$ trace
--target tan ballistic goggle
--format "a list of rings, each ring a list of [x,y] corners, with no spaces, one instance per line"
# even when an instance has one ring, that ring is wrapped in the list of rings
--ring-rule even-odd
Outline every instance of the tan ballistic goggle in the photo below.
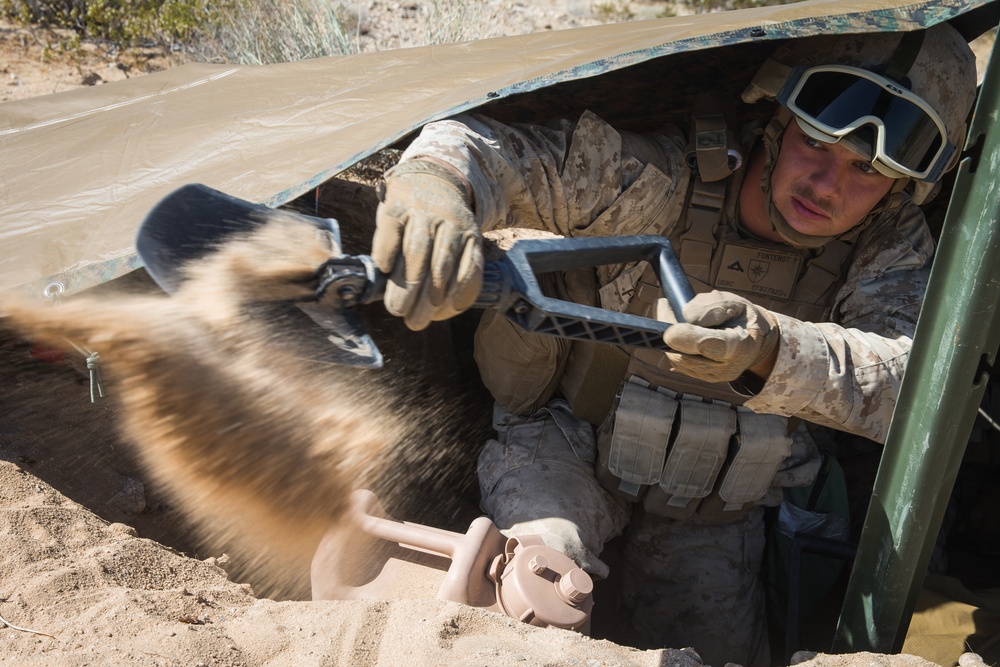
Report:
[[[827,65],[795,70],[778,95],[777,100],[797,117],[804,132],[814,139],[828,143],[835,143],[850,135],[854,138],[865,138],[873,156],[872,165],[881,173],[892,178],[908,177],[924,181],[936,182],[946,167],[956,147],[948,141],[947,130],[938,114],[922,99],[892,80],[863,69],[847,66]]]

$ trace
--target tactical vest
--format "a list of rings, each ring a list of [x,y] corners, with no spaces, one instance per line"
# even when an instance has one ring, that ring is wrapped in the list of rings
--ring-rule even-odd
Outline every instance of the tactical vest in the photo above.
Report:
[[[687,518],[696,512],[702,517],[729,521],[754,505],[781,503],[781,489],[772,488],[772,478],[791,451],[791,423],[783,416],[757,414],[742,406],[747,398],[726,384],[707,383],[671,371],[664,353],[649,349],[625,350],[605,345],[574,345],[560,387],[578,417],[600,425],[598,478],[608,491],[633,502],[642,502],[648,512],[675,518]],[[801,250],[743,238],[734,223],[738,179],[707,183],[695,178],[681,219],[661,219],[642,232],[668,236],[696,293],[716,289],[739,294],[768,309],[807,321],[826,321],[843,280],[854,246],[838,240],[818,250]],[[615,267],[601,277],[601,300],[603,307],[664,320],[662,292],[653,268],[641,266]],[[616,375],[622,380],[612,395]]]

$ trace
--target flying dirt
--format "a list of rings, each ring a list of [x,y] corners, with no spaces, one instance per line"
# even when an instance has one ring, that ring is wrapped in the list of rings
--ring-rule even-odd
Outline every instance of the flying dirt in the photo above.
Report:
[[[304,570],[322,536],[342,518],[351,490],[372,487],[385,496],[402,487],[400,475],[430,475],[436,456],[415,445],[417,424],[424,438],[434,431],[435,414],[423,406],[418,420],[409,419],[404,389],[371,375],[371,371],[309,362],[295,353],[277,305],[306,298],[316,289],[315,269],[334,252],[331,239],[320,230],[294,221],[294,215],[277,212],[252,234],[235,237],[217,251],[186,267],[187,280],[175,294],[78,296],[55,306],[8,299],[0,307],[0,312],[27,335],[64,348],[73,343],[98,353],[106,370],[120,385],[126,436],[137,445],[151,476],[171,492],[182,509],[210,535],[224,535],[260,554],[260,562],[281,562],[272,577],[295,569]],[[438,437],[434,452],[448,451]]]

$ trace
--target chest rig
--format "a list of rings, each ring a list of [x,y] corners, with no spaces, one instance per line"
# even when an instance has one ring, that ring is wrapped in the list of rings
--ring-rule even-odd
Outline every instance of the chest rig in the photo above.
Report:
[[[792,450],[791,425],[786,417],[754,413],[742,405],[747,398],[725,384],[708,383],[671,371],[666,356],[656,350],[612,350],[592,352],[594,358],[617,354],[625,376],[613,397],[598,399],[569,396],[572,405],[605,405],[606,417],[586,416],[599,424],[598,478],[609,492],[633,502],[641,502],[649,513],[680,519],[697,514],[705,519],[732,520],[752,506],[780,504],[782,493],[771,481]],[[735,222],[740,177],[715,169],[716,180],[708,181],[700,173],[693,180],[682,217],[658,222],[657,229],[644,231],[669,237],[696,294],[716,289],[741,295],[766,308],[806,321],[827,321],[852,253],[851,244],[837,240],[817,250],[802,250],[753,240],[741,235]],[[655,273],[650,267],[625,267],[600,290],[602,306],[634,314],[670,320]],[[697,118],[694,135],[697,148],[709,144],[699,132]],[[608,377],[587,386],[609,389]],[[566,374],[580,376],[571,359]]]

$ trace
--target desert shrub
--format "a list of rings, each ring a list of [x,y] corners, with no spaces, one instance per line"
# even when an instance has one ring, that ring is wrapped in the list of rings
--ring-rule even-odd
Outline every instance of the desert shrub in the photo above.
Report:
[[[353,52],[357,49],[351,33],[358,28],[340,5],[323,0],[224,0],[213,2],[206,0],[0,0],[0,15],[25,23],[37,23],[73,30],[83,38],[103,40],[122,46],[153,43],[182,44],[201,59],[258,64]]]
[[[212,20],[212,11],[204,0],[0,0],[0,13],[23,22],[40,23],[74,30],[83,37],[110,41],[124,46],[151,42],[168,43],[183,41],[195,34],[204,24]]]
[[[52,0],[48,1],[32,0],[0,0],[0,13],[5,17],[15,19],[25,23],[37,22],[82,30],[83,26],[82,18],[86,11],[86,0]]]
[[[603,0],[605,1],[591,2],[590,7],[591,13],[601,21],[606,23],[626,21],[633,19],[635,15],[631,10],[627,1],[623,0]]]

